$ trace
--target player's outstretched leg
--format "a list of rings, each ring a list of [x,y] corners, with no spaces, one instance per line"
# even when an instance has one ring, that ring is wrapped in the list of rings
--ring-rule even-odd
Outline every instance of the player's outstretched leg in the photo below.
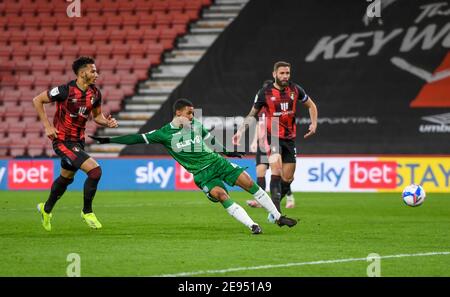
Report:
[[[262,207],[256,200],[252,199],[246,201],[247,205],[254,208],[260,208]],[[266,184],[265,177],[257,177],[257,182],[258,186],[259,186],[263,189],[264,189],[266,188]]]
[[[238,204],[233,201],[228,195],[225,190],[219,187],[215,187],[208,193],[208,198],[213,199],[220,201],[222,205],[229,214],[237,220],[246,226],[251,230],[252,234],[261,234],[262,231],[259,225],[253,221],[245,210]]]
[[[88,176],[84,184],[84,205],[81,214],[82,219],[88,224],[88,226],[94,229],[98,229],[102,228],[102,224],[98,220],[93,212],[92,208],[92,204],[97,188],[98,183],[101,177],[102,172],[100,167],[96,167],[87,172]]]
[[[291,227],[295,226],[298,222],[294,219],[288,218],[286,216],[282,216],[278,209],[276,207],[269,195],[255,183],[253,181],[250,177],[246,172],[242,172],[238,178],[236,184],[248,192],[253,195],[254,199],[264,208],[269,212],[269,216],[273,216],[273,222],[280,226],[287,226]]]

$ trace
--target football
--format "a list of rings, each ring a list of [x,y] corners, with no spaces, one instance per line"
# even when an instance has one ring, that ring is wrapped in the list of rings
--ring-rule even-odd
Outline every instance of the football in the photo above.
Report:
[[[426,196],[426,194],[422,186],[420,185],[412,184],[405,187],[402,193],[402,198],[405,204],[413,207],[421,205],[424,201]]]

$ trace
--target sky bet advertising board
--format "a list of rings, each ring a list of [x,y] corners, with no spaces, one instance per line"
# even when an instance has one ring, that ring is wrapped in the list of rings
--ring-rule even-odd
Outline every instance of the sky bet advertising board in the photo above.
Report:
[[[99,184],[99,190],[199,190],[194,182],[192,174],[188,172],[175,161],[169,158],[148,158],[144,159],[97,159],[102,169],[102,177]],[[10,160],[0,160],[0,190],[50,190],[53,180],[60,174],[60,159],[12,159]],[[256,173],[253,159],[234,159],[229,161],[243,167],[248,167],[247,171],[253,179],[256,179]],[[78,170],[73,183],[69,186],[68,190],[82,190],[86,176],[84,172]],[[229,189],[232,190],[238,190],[237,186]]]
[[[427,192],[450,192],[450,157],[433,158],[429,157],[303,157],[297,159],[297,166],[292,187],[292,191],[315,192],[400,192],[404,186],[414,183],[423,185]],[[99,190],[198,190],[194,182],[192,175],[171,158],[118,159],[99,159],[103,174],[99,186]],[[0,160],[0,190],[49,190],[53,181],[59,174],[60,164],[59,159],[18,159],[16,160]],[[230,159],[230,161],[244,167],[248,167],[247,171],[254,180],[256,179],[254,158],[246,159]],[[86,174],[80,171],[76,175],[74,183],[68,187],[72,190],[82,190]],[[270,169],[266,176],[269,186]],[[235,187],[230,190],[239,189]]]

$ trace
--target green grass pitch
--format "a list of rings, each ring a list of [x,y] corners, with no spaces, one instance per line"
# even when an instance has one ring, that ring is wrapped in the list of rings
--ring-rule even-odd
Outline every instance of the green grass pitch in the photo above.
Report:
[[[79,253],[81,276],[146,276],[179,275],[208,276],[353,276],[362,277],[367,276],[367,268],[370,263],[364,260],[370,253],[378,253],[381,257],[404,254],[413,255],[420,253],[444,253],[425,256],[406,256],[380,259],[381,276],[450,276],[450,254],[444,252],[450,252],[450,198],[448,194],[429,194],[423,205],[415,208],[404,206],[398,194],[366,193],[296,193],[297,208],[284,210],[286,214],[302,220],[293,228],[281,227],[266,222],[267,213],[262,209],[250,209],[244,202],[252,196],[243,192],[232,192],[232,198],[247,210],[251,217],[262,226],[263,235],[252,235],[248,229],[236,221],[224,211],[221,205],[210,202],[201,192],[119,192],[99,191],[94,201],[94,211],[103,225],[102,230],[91,230],[80,218],[82,192],[67,192],[54,208],[51,233],[42,228],[35,204],[46,199],[48,192],[21,192],[5,191],[0,193],[0,249],[2,253],[0,264],[0,276],[65,276],[68,265],[67,254]]]

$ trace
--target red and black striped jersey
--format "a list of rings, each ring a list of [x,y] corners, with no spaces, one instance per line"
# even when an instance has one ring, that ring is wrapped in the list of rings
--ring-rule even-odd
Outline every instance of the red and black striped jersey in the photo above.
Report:
[[[66,84],[55,87],[53,89],[46,91],[48,96],[52,102],[56,101],[56,110],[53,123],[58,132],[57,140],[66,141],[72,141],[76,142],[80,141],[84,141],[84,135],[86,124],[92,110],[101,105],[102,96],[100,90],[94,85],[90,85],[86,91],[81,90],[77,85],[75,79]]]
[[[282,90],[277,89],[272,83],[259,90],[255,98],[254,107],[260,109],[264,107],[267,120],[267,131],[268,135],[278,136],[281,139],[294,139],[296,136],[296,105],[299,100],[303,103],[307,101],[309,97],[308,96],[302,87],[294,83],[290,82],[289,85]]]

